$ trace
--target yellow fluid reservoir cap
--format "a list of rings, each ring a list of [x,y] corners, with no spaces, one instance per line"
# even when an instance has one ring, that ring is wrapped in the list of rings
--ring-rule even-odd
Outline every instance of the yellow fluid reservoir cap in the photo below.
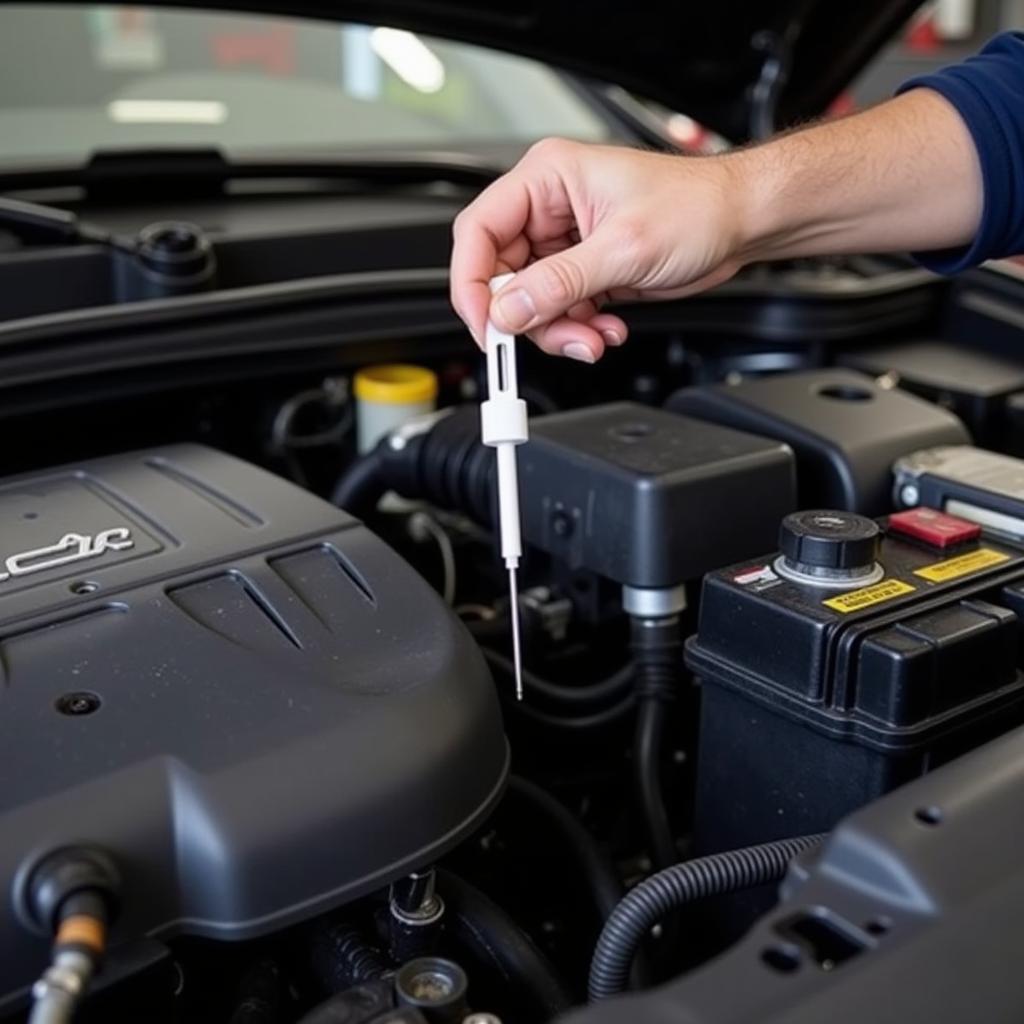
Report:
[[[436,399],[438,391],[438,383],[436,374],[427,368],[406,364],[386,364],[362,368],[354,376],[354,393],[357,399],[378,403],[401,404],[419,403]]]

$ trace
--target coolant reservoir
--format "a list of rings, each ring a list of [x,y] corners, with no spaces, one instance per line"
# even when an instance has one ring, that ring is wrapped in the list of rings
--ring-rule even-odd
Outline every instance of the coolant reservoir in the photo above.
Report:
[[[358,449],[360,453],[365,453],[374,447],[381,437],[411,419],[435,410],[438,390],[437,376],[430,370],[419,366],[404,364],[386,364],[363,368],[356,373],[354,380]]]

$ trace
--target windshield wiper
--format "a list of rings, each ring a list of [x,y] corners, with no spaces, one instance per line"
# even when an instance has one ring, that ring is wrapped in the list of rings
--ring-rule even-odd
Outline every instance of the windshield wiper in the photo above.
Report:
[[[99,196],[113,198],[197,196],[222,194],[231,182],[262,179],[319,179],[363,187],[379,188],[442,184],[478,189],[486,186],[502,173],[504,169],[466,154],[444,151],[415,152],[334,158],[298,155],[229,159],[217,149],[150,150],[97,152],[85,164],[21,170],[0,170],[0,191],[74,187],[84,189],[92,199]]]
[[[64,245],[87,244],[111,244],[110,236],[101,230],[85,224],[73,213],[60,208],[8,198],[0,197],[0,228],[6,229],[28,244],[47,244]]]

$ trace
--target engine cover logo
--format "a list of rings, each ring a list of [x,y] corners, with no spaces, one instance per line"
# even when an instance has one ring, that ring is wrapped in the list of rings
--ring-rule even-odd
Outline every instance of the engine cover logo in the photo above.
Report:
[[[118,551],[134,547],[130,528],[121,526],[104,530],[92,535],[73,533],[66,534],[55,544],[11,555],[6,558],[0,571],[0,582],[47,570],[79,561],[94,558],[108,551]]]

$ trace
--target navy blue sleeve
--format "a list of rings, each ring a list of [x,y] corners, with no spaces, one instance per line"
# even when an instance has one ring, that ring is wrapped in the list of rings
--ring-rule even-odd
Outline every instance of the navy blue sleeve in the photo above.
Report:
[[[922,264],[941,273],[953,273],[986,260],[1024,253],[1024,33],[1004,33],[994,38],[977,54],[960,64],[911,79],[900,87],[899,94],[916,87],[926,87],[939,93],[956,108],[968,127],[979,156],[984,190],[983,211],[978,233],[971,244],[961,248],[914,255]],[[942,217],[942,209],[936,209],[936,217]]]

